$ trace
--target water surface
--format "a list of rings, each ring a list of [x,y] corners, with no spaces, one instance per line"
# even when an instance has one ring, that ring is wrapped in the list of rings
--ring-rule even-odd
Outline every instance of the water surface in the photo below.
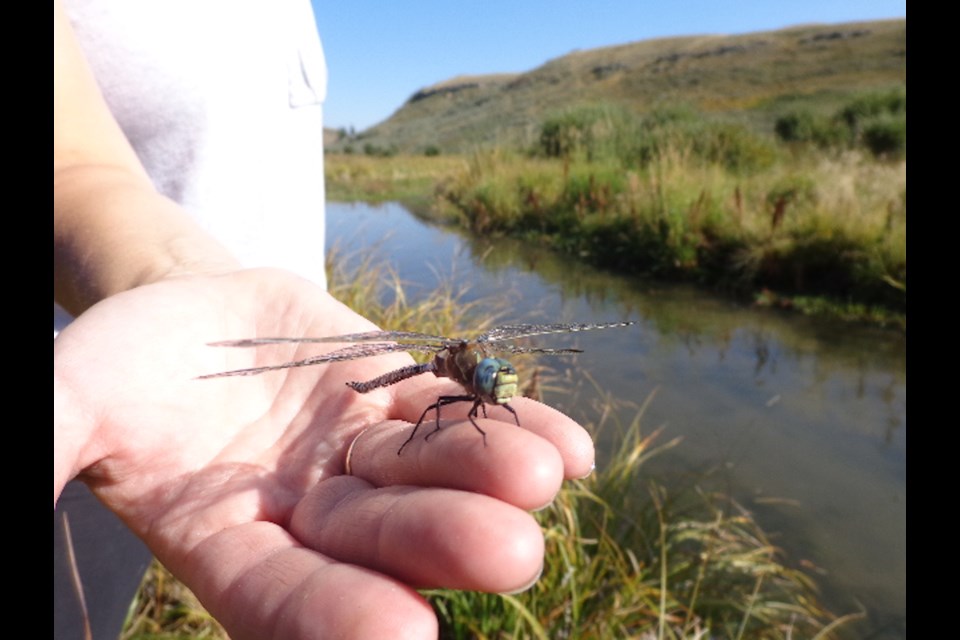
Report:
[[[879,639],[905,638],[906,603],[906,346],[903,334],[749,307],[690,287],[649,283],[602,272],[512,241],[480,239],[423,222],[398,205],[328,204],[328,239],[344,253],[372,245],[401,274],[410,296],[424,295],[441,281],[468,287],[464,300],[497,298],[506,311],[500,322],[592,322],[635,320],[639,326],[576,336],[585,351],[574,364],[557,363],[558,373],[582,379],[582,371],[621,400],[639,404],[657,390],[642,421],[646,431],[665,425],[664,440],[682,435],[682,443],[643,468],[666,483],[698,481],[723,490],[749,509],[793,564],[802,563],[817,578],[828,606],[837,615],[867,609],[870,619],[857,627],[857,635]],[[591,386],[583,384],[579,404],[589,405]],[[579,407],[562,407],[576,417]],[[597,449],[615,445],[601,440]]]

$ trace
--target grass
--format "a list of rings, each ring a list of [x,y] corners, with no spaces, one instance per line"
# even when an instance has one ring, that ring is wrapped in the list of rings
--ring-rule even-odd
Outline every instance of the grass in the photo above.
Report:
[[[131,608],[120,640],[182,640],[188,638],[207,638],[223,640],[228,637],[225,631],[219,624],[202,606],[192,592],[169,573],[158,561],[154,560],[150,566]]]
[[[754,134],[742,127],[722,123],[681,107],[665,109],[643,118],[612,106],[564,110],[543,123],[539,143],[525,154],[501,148],[472,154],[470,167],[442,185],[442,192],[476,233],[520,233],[621,270],[783,288],[843,295],[854,294],[896,306],[901,289],[884,286],[890,281],[905,281],[905,160],[877,159],[864,152],[862,137],[845,139],[826,148],[810,144],[779,144],[769,135]]]
[[[410,181],[406,179],[396,192],[389,189],[389,178],[408,164],[418,171],[420,211],[427,202],[437,218],[457,221],[479,235],[514,235],[620,272],[692,281],[754,299],[757,304],[792,308],[802,312],[906,328],[906,160],[878,160],[859,150],[778,149],[775,163],[749,170],[728,166],[725,161],[706,158],[682,140],[668,140],[645,163],[628,166],[616,158],[587,159],[581,154],[563,158],[536,157],[500,148],[478,151],[464,158],[367,158],[332,155],[327,159],[331,193],[343,193],[336,176],[351,175],[350,197],[363,199],[368,181],[377,199],[403,199]]]
[[[446,176],[453,176],[465,166],[464,158],[445,156],[434,157],[420,156],[383,157],[347,154],[328,154],[325,170],[325,177],[328,199],[334,201],[364,201],[368,202],[401,201],[414,206],[431,205],[436,185]]]
[[[615,401],[605,396],[596,412],[599,421],[591,426],[595,431],[616,428],[623,445],[589,478],[568,483],[551,506],[537,514],[546,535],[546,561],[542,577],[532,589],[514,596],[436,590],[428,593],[443,624],[441,638],[559,638],[582,639],[625,638],[827,638],[856,616],[835,619],[818,607],[813,584],[804,573],[790,568],[744,508],[720,494],[705,494],[695,487],[670,492],[644,473],[644,464],[663,450],[680,444],[677,439],[660,444],[661,432],[644,433],[641,427],[642,407],[626,428],[613,423]]]
[[[641,427],[642,407],[636,409],[636,418],[623,429],[614,421],[614,400],[604,397],[593,410],[592,428],[598,433],[613,430],[623,445],[589,479],[566,483],[552,506],[536,514],[544,530],[547,551],[543,576],[536,586],[522,594],[502,595],[436,590],[425,592],[441,620],[444,638],[794,638],[827,638],[846,621],[830,616],[817,605],[814,587],[806,575],[789,567],[746,510],[725,497],[696,490],[668,491],[644,473],[644,463],[664,449],[679,445],[676,440],[660,444],[661,433],[644,433]],[[369,256],[331,256],[331,292],[384,327],[454,334],[495,321],[489,314],[490,301],[482,302],[483,315],[459,300],[461,293],[443,285],[423,300],[409,301],[396,274]],[[157,564],[153,566],[138,595],[122,638],[126,640],[227,637],[188,590]],[[550,379],[542,388],[552,389],[558,384]]]

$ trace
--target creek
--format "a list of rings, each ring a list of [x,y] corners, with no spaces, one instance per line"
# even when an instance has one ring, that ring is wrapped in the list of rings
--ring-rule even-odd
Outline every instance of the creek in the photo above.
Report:
[[[692,287],[622,277],[510,239],[480,238],[423,221],[398,204],[379,205],[328,203],[328,243],[349,259],[354,252],[372,249],[400,275],[411,300],[442,283],[465,289],[461,300],[497,300],[498,323],[637,321],[636,327],[578,335],[577,344],[586,350],[571,363],[562,358],[550,359],[553,375],[573,381],[577,395],[546,391],[545,400],[576,417],[604,391],[631,408],[623,417],[628,423],[638,406],[654,393],[641,420],[645,434],[662,425],[661,442],[680,436],[682,441],[643,467],[666,485],[695,482],[731,496],[751,512],[792,566],[802,566],[818,583],[824,604],[837,615],[866,610],[867,618],[854,627],[857,636],[878,639],[906,638],[906,338],[903,333],[753,307]],[[598,443],[598,463],[615,443],[602,435]]]

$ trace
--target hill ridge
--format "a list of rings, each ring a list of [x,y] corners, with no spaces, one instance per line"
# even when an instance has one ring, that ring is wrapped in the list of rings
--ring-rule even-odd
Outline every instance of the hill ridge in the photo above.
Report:
[[[550,112],[584,103],[612,103],[643,113],[663,105],[681,103],[715,116],[750,121],[754,127],[769,127],[775,115],[799,101],[839,102],[853,92],[906,84],[906,18],[888,20],[796,25],[777,30],[728,35],[710,34],[656,38],[590,49],[578,49],[551,59],[526,72],[459,75],[416,90],[390,117],[352,138],[345,136],[331,146],[335,150],[359,143],[368,147],[415,153],[430,147],[443,151],[459,151],[487,143],[529,143],[543,117]]]

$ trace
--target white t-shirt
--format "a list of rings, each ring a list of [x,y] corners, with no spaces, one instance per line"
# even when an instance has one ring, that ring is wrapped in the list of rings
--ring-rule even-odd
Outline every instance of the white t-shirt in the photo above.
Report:
[[[247,266],[285,267],[324,286],[324,204],[322,104],[326,90],[326,65],[309,0],[65,0],[66,11],[110,108],[159,191],[179,203]]]

